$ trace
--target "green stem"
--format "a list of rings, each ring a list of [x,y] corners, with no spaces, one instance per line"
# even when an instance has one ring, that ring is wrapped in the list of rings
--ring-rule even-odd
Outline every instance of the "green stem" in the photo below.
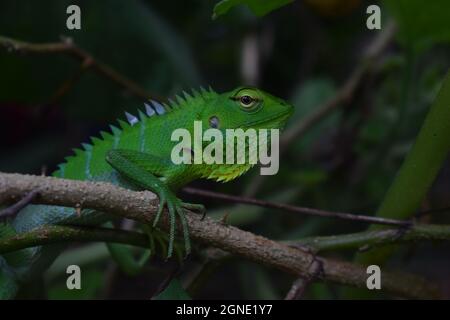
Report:
[[[377,216],[381,217],[399,219],[406,219],[410,217],[419,209],[420,205],[443,163],[447,157],[450,149],[450,73],[448,73],[443,82],[437,97],[430,110],[422,126],[415,142],[403,163],[377,212]],[[392,248],[383,248],[383,250],[360,255],[357,260],[363,263],[376,263],[381,264],[389,257],[392,252]],[[378,227],[372,227],[368,230],[376,230]]]
[[[147,248],[149,244],[147,236],[141,233],[114,229],[102,228],[62,226],[49,225],[42,228],[0,240],[0,254],[7,253],[29,247],[59,243],[76,241],[81,242],[99,241],[104,242],[110,242],[126,244]]]
[[[450,148],[450,73],[448,72],[443,82],[440,90],[424,121],[414,144],[406,157],[393,182],[387,192],[377,212],[377,216],[382,217],[396,219],[406,219],[415,214],[434,180],[437,174],[448,155]],[[386,246],[382,248],[368,252],[357,254],[355,261],[361,264],[372,264],[381,265],[392,255],[395,250],[395,246]],[[344,291],[344,298],[361,297],[361,292],[356,293],[354,288]],[[368,230],[379,230],[380,227],[372,226]]]
[[[298,245],[310,247],[313,251],[318,252],[336,250],[355,249],[353,248],[368,249],[374,247],[385,246],[391,244],[397,244],[410,242],[444,240],[450,240],[450,225],[425,225],[419,224],[411,227],[404,231],[400,229],[395,229],[377,230],[361,232],[349,234],[317,237],[312,237],[301,239],[295,242],[288,242],[292,245]]]
[[[416,224],[403,231],[400,229],[392,229],[368,231],[349,234],[317,237],[304,238],[297,241],[287,241],[286,243],[293,246],[298,245],[310,247],[314,252],[324,251],[339,250],[359,248],[368,246],[372,247],[385,246],[391,244],[396,244],[421,241],[450,240],[450,225],[434,225]],[[141,233],[116,229],[102,228],[49,225],[42,228],[18,235],[11,236],[0,240],[0,254],[6,253],[30,247],[59,243],[70,242],[92,242],[90,241],[118,243],[148,248],[148,239],[146,235]],[[216,258],[213,260],[220,260]]]

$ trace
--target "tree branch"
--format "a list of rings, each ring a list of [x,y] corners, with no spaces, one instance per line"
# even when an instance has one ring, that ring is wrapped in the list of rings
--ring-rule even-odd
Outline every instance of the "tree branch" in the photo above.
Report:
[[[119,243],[148,248],[149,244],[148,238],[145,234],[117,229],[94,227],[88,227],[48,225],[48,226],[0,240],[0,254],[4,254],[10,252],[30,247],[68,242],[90,242],[94,241]]]
[[[401,229],[390,229],[374,231],[367,231],[349,234],[326,236],[318,236],[305,238],[294,241],[283,241],[282,243],[292,246],[297,246],[301,249],[305,247],[310,248],[314,253],[326,251],[351,249],[358,248],[365,250],[369,248],[395,244],[425,241],[446,241],[450,240],[450,225],[432,225],[416,224],[402,232]],[[30,247],[38,246],[57,243],[72,242],[109,242],[125,244],[147,248],[148,246],[148,239],[145,234],[137,232],[111,228],[49,225],[32,231],[0,240],[0,254],[6,253]]]
[[[21,199],[12,205],[5,209],[1,210],[0,211],[0,220],[15,216],[17,213],[29,204],[30,204],[32,200],[36,198],[38,194],[38,190],[34,190],[27,194]]]
[[[107,183],[91,182],[61,179],[50,177],[0,173],[0,203],[10,203],[16,201],[32,190],[39,189],[39,197],[32,202],[37,203],[75,207],[80,205],[84,208],[91,208],[142,222],[148,224],[152,223],[158,204],[157,196],[149,191],[137,192],[117,187]],[[298,277],[310,277],[309,267],[314,259],[313,255],[300,250],[236,228],[218,223],[207,217],[202,221],[198,215],[188,212],[186,216],[192,238],[197,241],[222,249],[231,253],[268,266],[273,267]],[[385,291],[398,296],[414,298],[434,298],[439,297],[439,290],[427,280],[414,275],[384,271],[382,277],[382,287]],[[314,257],[322,264],[323,268],[320,279],[346,285],[366,288],[367,270],[361,265],[320,257]],[[167,229],[167,215],[163,215],[162,224]]]
[[[235,203],[249,204],[267,208],[272,208],[307,215],[341,219],[359,222],[371,223],[384,225],[399,226],[404,226],[402,227],[410,226],[413,222],[402,220],[388,219],[364,215],[358,215],[349,213],[328,211],[312,208],[302,207],[286,204],[271,202],[248,197],[237,196],[189,187],[181,189],[188,194],[223,200]]]
[[[101,75],[107,78],[124,88],[132,94],[147,101],[151,97],[160,99],[159,96],[148,93],[145,89],[110,66],[96,59],[89,53],[83,49],[75,45],[70,38],[63,38],[62,42],[48,43],[33,43],[25,42],[2,36],[0,36],[0,47],[4,47],[10,52],[41,54],[65,54],[73,57],[81,61],[82,65],[82,69],[91,68]]]
[[[415,224],[410,227],[405,229],[387,229],[361,232],[342,235],[324,236],[304,238],[294,242],[291,241],[287,242],[291,245],[297,245],[306,246],[317,252],[358,248],[362,250],[366,250],[373,247],[385,246],[391,244],[396,244],[423,241],[435,241],[450,240],[450,225],[435,225]]]

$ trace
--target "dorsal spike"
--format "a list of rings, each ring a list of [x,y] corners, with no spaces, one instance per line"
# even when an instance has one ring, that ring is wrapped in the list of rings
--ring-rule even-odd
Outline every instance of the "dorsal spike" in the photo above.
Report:
[[[97,145],[98,145],[102,140],[97,137],[91,137],[92,145],[96,146]]]
[[[181,96],[177,95],[175,97],[177,101],[179,107],[180,106],[181,106],[185,104],[186,103],[185,101]]]
[[[130,124],[129,123],[122,120],[123,119],[118,119],[118,122],[121,128],[125,130],[126,128],[130,127]]]
[[[200,92],[202,95],[208,92],[207,91],[203,86],[202,86],[200,86]]]
[[[168,98],[168,103],[169,107],[173,109],[177,109],[178,107],[177,103],[172,99],[170,98]]]
[[[210,85],[208,86],[208,90],[210,93],[214,93],[214,91]]]
[[[165,111],[164,107],[161,103],[154,100],[150,100],[151,103],[153,107],[158,115],[161,115],[165,113]]]
[[[82,150],[78,148],[73,148],[72,150],[76,156],[80,156],[82,154]],[[69,157],[71,156],[67,157],[65,158],[71,158]]]
[[[187,102],[193,101],[192,100],[192,96],[187,93],[187,92],[183,90],[182,92],[184,97]]]
[[[146,115],[140,110],[138,110],[139,119],[142,121],[146,118]]]
[[[173,108],[167,103],[162,103],[163,106],[167,113],[168,112],[169,112],[173,110]]]
[[[192,90],[192,95],[195,99],[196,98],[200,97],[200,95],[198,91],[196,89],[192,88],[191,92]]]
[[[150,103],[144,103],[145,108],[147,116],[150,117],[154,115],[155,115],[155,110],[151,107]]]
[[[138,121],[139,122],[138,118],[131,114],[127,112],[125,112],[125,113],[127,120],[131,126],[135,125]]]
[[[120,134],[121,130],[115,126],[114,125],[110,125],[111,133],[112,131],[113,135],[116,135]]]
[[[106,140],[112,136],[107,132],[103,131],[100,131],[100,134],[103,140]]]
[[[92,149],[93,148],[91,144],[86,143],[82,143],[83,148],[87,151],[91,151]]]

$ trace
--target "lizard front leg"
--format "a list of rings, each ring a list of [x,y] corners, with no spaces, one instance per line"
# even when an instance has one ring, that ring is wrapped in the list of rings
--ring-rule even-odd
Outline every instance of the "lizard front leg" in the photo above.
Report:
[[[127,179],[134,184],[144,189],[152,191],[158,194],[160,202],[158,210],[154,220],[153,226],[156,226],[160,218],[164,208],[167,207],[169,215],[169,243],[167,257],[172,257],[175,235],[176,215],[178,215],[182,226],[186,253],[187,255],[191,252],[191,247],[186,217],[183,211],[183,207],[188,208],[192,207],[192,205],[184,203],[178,198],[175,195],[168,185],[170,181],[177,177],[179,178],[181,170],[185,170],[180,166],[178,170],[174,168],[172,163],[155,156],[137,151],[129,150],[114,149],[107,153],[106,160],[109,164]],[[155,175],[163,177],[169,172],[170,167],[170,173],[164,182]]]

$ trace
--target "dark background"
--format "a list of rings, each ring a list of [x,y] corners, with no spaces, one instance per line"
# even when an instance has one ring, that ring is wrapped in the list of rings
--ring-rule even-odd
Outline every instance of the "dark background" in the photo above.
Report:
[[[257,17],[241,5],[215,20],[210,19],[215,1],[194,0],[188,1],[15,1],[0,1],[0,35],[35,43],[58,42],[61,36],[71,37],[75,44],[137,83],[153,96],[171,97],[182,90],[211,85],[216,91],[225,91],[242,84],[255,85],[291,102],[297,108],[289,126],[294,126],[335,94],[359,63],[365,49],[380,31],[366,29],[366,7],[374,1],[296,1],[263,17]],[[280,161],[280,173],[266,180],[256,196],[260,198],[329,210],[370,214],[374,213],[413,141],[442,81],[450,63],[450,1],[376,1],[382,8],[382,27],[392,18],[400,28],[397,36],[377,61],[373,72],[362,80],[350,102],[343,105],[290,145]],[[39,174],[44,166],[49,174],[76,147],[123,116],[125,110],[135,112],[145,101],[90,69],[80,72],[80,61],[64,54],[27,54],[7,51],[2,48],[0,54],[0,171]],[[72,245],[43,277],[41,285],[31,287],[23,296],[58,298],[149,298],[174,265],[156,258],[142,275],[134,277],[125,276],[109,258],[103,244]],[[338,234],[365,230],[365,225],[332,219],[303,217],[285,212],[245,206],[230,206],[226,203],[181,195],[186,200],[206,203],[209,215],[220,218],[224,212],[230,213],[229,223],[273,239],[292,240],[307,236]],[[279,272],[238,259],[217,264],[194,294],[193,298],[250,298],[254,299],[283,298],[293,279]],[[448,244],[423,243],[399,247],[388,265],[393,269],[412,271],[431,278],[442,285],[448,299],[450,295],[449,269],[450,257]],[[448,160],[423,203],[423,210],[450,207],[450,168]],[[253,186],[256,169],[241,178],[225,185],[200,181],[193,185],[237,195],[246,194]],[[65,287],[65,267],[69,262],[82,265],[84,290],[68,291]],[[66,29],[66,6],[78,3],[82,13],[82,29],[74,32]],[[340,298],[339,287],[327,284],[314,284],[307,293],[308,298]],[[193,256],[182,274],[182,281],[188,283],[200,261]],[[449,210],[426,217],[426,222],[450,223]],[[327,253],[332,257],[350,259],[355,251]],[[71,79],[75,79],[70,87],[60,91]]]

